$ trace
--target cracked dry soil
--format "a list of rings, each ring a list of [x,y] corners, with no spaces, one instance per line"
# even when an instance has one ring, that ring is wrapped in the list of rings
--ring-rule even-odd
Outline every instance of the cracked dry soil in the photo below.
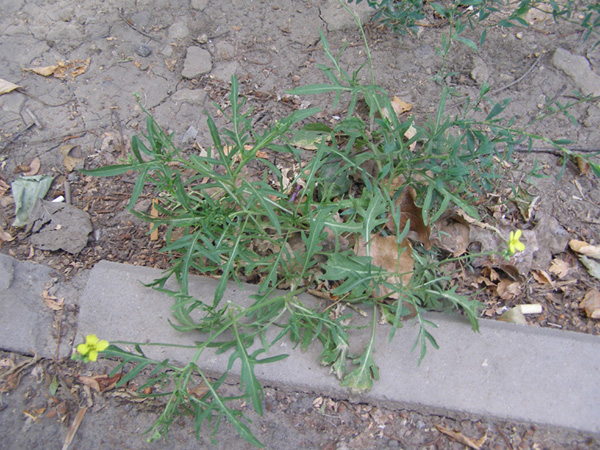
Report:
[[[133,185],[126,175],[110,180],[89,178],[65,168],[64,146],[76,148],[82,159],[80,166],[95,167],[115,163],[127,154],[131,136],[143,131],[145,118],[132,94],[138,93],[142,103],[186,150],[210,141],[204,110],[216,117],[217,126],[225,123],[212,103],[226,105],[230,76],[236,75],[250,106],[254,107],[254,126],[259,127],[308,104],[324,107],[320,119],[331,120],[344,109],[331,110],[331,97],[292,98],[285,91],[300,85],[325,81],[316,64],[327,63],[318,39],[323,28],[334,51],[348,44],[341,62],[354,70],[365,60],[359,33],[334,1],[199,0],[71,1],[3,0],[0,22],[0,77],[23,87],[0,97],[0,149],[3,159],[0,178],[8,184],[18,176],[19,167],[39,157],[42,173],[57,177],[48,198],[65,194],[65,180],[71,188],[72,203],[90,214],[94,230],[87,246],[77,255],[33,249],[24,232],[2,245],[2,252],[50,265],[63,280],[103,259],[164,268],[168,261],[157,251],[161,244],[149,240],[146,226],[124,210]],[[482,448],[503,449],[546,448],[599,448],[595,437],[560,429],[467,416],[442,417],[425,411],[395,410],[331,399],[324,393],[298,393],[265,387],[265,416],[259,417],[241,405],[253,421],[251,428],[268,449],[461,449],[465,446],[438,432],[437,424],[456,430],[475,440],[488,435]],[[88,369],[69,361],[44,360],[24,369],[11,387],[4,383],[0,407],[0,447],[10,449],[33,448],[61,448],[76,412],[85,405],[89,408],[70,449],[154,448],[251,448],[231,428],[223,424],[215,447],[204,431],[196,443],[189,418],[181,417],[172,424],[168,442],[146,443],[142,434],[157,416],[160,406],[135,402],[116,393],[93,394],[74,381],[77,374],[89,374]],[[485,46],[476,54],[458,46],[447,62],[458,93],[475,97],[485,81],[500,98],[513,98],[506,114],[515,116],[517,123],[529,123],[549,97],[565,101],[581,86],[553,64],[552,57],[558,47],[586,58],[598,73],[600,56],[575,28],[558,26],[550,20],[537,20],[531,28],[490,29]],[[435,51],[445,26],[425,27],[420,35],[398,40],[386,29],[370,22],[366,28],[373,58],[376,82],[412,105],[417,122],[423,122],[436,110],[440,88],[430,80],[442,64]],[[540,197],[539,209],[555,217],[567,231],[598,245],[600,191],[597,179],[582,175],[570,162],[557,183],[560,158],[542,147],[534,155],[520,154],[523,164],[532,164],[536,157],[548,177],[529,187]],[[549,138],[570,138],[578,149],[595,149],[600,139],[600,109],[595,101],[572,110],[577,127],[563,117],[553,117],[532,129]],[[598,325],[554,297],[543,302],[550,315],[539,323],[598,334]],[[44,77],[23,69],[53,65],[60,61],[74,65],[64,78]],[[0,207],[0,226],[10,230],[12,204]],[[579,270],[583,285],[572,297],[597,284]],[[2,353],[2,360],[27,361],[24,355]],[[61,387],[51,396],[48,388],[55,374]],[[151,199],[146,195],[137,207],[148,210]],[[94,374],[110,370],[101,364],[94,367]],[[471,37],[478,43],[477,31]]]

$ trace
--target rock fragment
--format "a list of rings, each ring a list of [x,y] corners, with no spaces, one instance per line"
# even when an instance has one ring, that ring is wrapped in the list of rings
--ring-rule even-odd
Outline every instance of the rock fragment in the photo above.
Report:
[[[182,75],[183,78],[192,79],[211,71],[212,67],[212,59],[210,54],[208,51],[196,46],[188,47]]]

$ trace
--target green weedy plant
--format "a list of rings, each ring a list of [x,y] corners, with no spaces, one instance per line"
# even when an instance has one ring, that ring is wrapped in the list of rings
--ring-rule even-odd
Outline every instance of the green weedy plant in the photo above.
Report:
[[[213,439],[225,418],[250,444],[262,446],[247,426],[247,418],[233,406],[243,398],[261,415],[263,390],[255,375],[255,366],[279,361],[288,355],[268,355],[274,344],[286,336],[303,349],[317,341],[322,345],[321,360],[349,389],[360,392],[370,389],[379,374],[374,354],[376,321],[379,315],[391,323],[390,340],[404,318],[412,314],[420,330],[414,344],[423,359],[428,345],[438,346],[430,330],[435,326],[422,315],[427,309],[463,311],[477,331],[478,303],[459,294],[443,267],[449,260],[438,252],[419,247],[413,249],[414,268],[408,283],[396,282],[403,272],[374,265],[371,244],[374,236],[390,236],[399,255],[408,250],[405,237],[418,217],[405,217],[399,200],[405,191],[394,188],[396,179],[415,190],[424,226],[433,223],[450,207],[456,206],[478,218],[472,199],[493,188],[499,174],[495,160],[510,157],[512,147],[532,138],[499,117],[508,102],[495,103],[483,121],[470,118],[472,113],[481,114],[480,102],[487,101],[488,87],[483,87],[478,101],[466,104],[458,116],[450,117],[444,107],[454,91],[443,82],[448,75],[444,68],[437,78],[442,89],[437,113],[408,140],[404,134],[414,124],[411,118],[400,122],[384,89],[374,83],[370,54],[366,45],[371,83],[359,83],[359,69],[351,74],[341,67],[340,54],[333,55],[323,34],[320,38],[331,66],[319,66],[330,82],[294,89],[293,94],[304,95],[334,92],[337,104],[343,95],[349,98],[348,114],[335,126],[307,122],[318,110],[298,110],[261,133],[252,128],[252,111],[245,108],[235,76],[231,81],[230,107],[220,111],[229,119],[229,128],[219,129],[207,114],[212,143],[205,154],[184,154],[147,112],[146,134],[132,139],[130,160],[126,163],[83,172],[93,176],[114,176],[133,170],[139,174],[128,207],[135,215],[166,230],[164,251],[170,255],[171,268],[149,285],[172,296],[173,327],[182,332],[193,331],[204,333],[205,340],[191,344],[196,354],[184,368],[146,357],[143,346],[168,344],[113,343],[101,353],[122,359],[112,374],[128,369],[119,386],[150,369],[150,376],[141,388],[157,388],[149,397],[166,397],[166,407],[150,430],[150,440],[166,436],[173,419],[178,414],[192,415],[197,436],[203,424],[208,424]],[[304,304],[298,295],[323,285],[344,304],[370,310],[370,337],[361,354],[350,354],[348,332],[353,326],[349,320],[353,313],[334,314],[326,301],[319,307]],[[240,395],[226,398],[219,391],[228,373],[213,381],[202,371],[202,357],[207,348],[216,348],[219,353],[229,352],[228,372],[238,360],[241,366]],[[228,281],[258,280],[259,288],[251,306],[222,301]],[[459,35],[466,27],[455,7],[444,11],[451,25],[438,51],[444,62],[454,42],[476,46]],[[219,278],[212,302],[205,303],[193,297],[188,288],[190,272]],[[256,155],[265,150],[290,156],[300,168],[290,179],[268,160]],[[132,209],[145,187],[153,185],[160,218],[136,212]],[[317,148],[305,167],[295,142],[310,139]],[[359,255],[343,242],[356,242],[363,239],[366,254]],[[248,176],[249,163],[263,165],[261,178]],[[364,120],[355,112],[358,101],[365,101],[369,112]],[[191,395],[190,386],[203,386],[203,395]],[[177,289],[168,289],[167,280],[175,277]],[[275,337],[267,338],[267,329],[278,329]],[[516,234],[509,243],[514,249],[519,245]],[[123,350],[122,344],[133,345],[134,351]]]
[[[600,37],[600,4],[594,0],[586,0],[582,1],[574,0],[559,1],[553,0],[521,0],[518,4],[507,0],[463,0],[459,1],[446,1],[429,3],[440,17],[444,17],[444,12],[451,9],[472,27],[483,26],[483,22],[495,13],[502,13],[504,17],[491,25],[497,25],[503,27],[530,26],[524,18],[529,11],[535,10],[551,16],[556,21],[560,20],[577,25],[584,29],[584,41],[591,36]],[[369,6],[377,11],[374,17],[384,23],[400,36],[405,34],[409,30],[416,31],[418,24],[425,16],[423,11],[425,2],[421,0],[366,0]],[[364,0],[347,0],[348,3],[360,3]],[[600,44],[600,39],[594,44],[594,48]]]

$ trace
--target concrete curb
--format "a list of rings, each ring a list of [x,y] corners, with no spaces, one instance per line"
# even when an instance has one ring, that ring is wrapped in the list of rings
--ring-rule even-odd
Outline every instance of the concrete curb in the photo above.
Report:
[[[410,350],[418,328],[409,324],[398,330],[392,342],[388,342],[389,327],[378,327],[375,360],[380,370],[380,379],[369,393],[359,397],[350,395],[326,369],[318,364],[320,350],[317,343],[304,353],[285,340],[278,342],[269,355],[288,353],[290,357],[277,363],[257,366],[257,375],[263,384],[331,396],[406,408],[414,407],[440,413],[468,413],[570,428],[600,434],[600,338],[595,336],[486,321],[480,321],[481,331],[477,336],[472,333],[467,322],[458,317],[431,314],[429,318],[439,326],[433,333],[441,348],[438,352],[431,348],[421,366],[417,365],[418,355]],[[81,297],[77,342],[81,342],[86,334],[94,333],[110,341],[156,342],[189,345],[203,337],[196,333],[178,333],[168,323],[172,298],[145,287],[139,282],[148,283],[161,274],[159,270],[100,261],[91,271],[87,285]],[[144,351],[152,358],[187,363],[194,356],[194,350],[169,347],[145,347]],[[190,294],[210,304],[217,281],[208,278],[190,277]],[[199,366],[208,372],[222,373],[226,367],[229,356],[206,351],[198,361]],[[228,287],[223,301],[246,305],[252,302],[250,296],[256,292],[256,286],[245,285],[241,288],[233,284]],[[351,341],[367,343],[369,330],[355,331]],[[304,296],[301,301],[314,302],[312,296]],[[239,374],[239,367],[234,367],[233,374]]]

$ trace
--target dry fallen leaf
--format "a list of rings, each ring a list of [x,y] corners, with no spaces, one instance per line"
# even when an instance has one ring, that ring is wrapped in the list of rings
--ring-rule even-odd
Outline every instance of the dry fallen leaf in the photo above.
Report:
[[[77,413],[73,422],[67,434],[62,450],[67,450],[72,442],[75,435],[87,411],[87,407],[82,407]]]
[[[591,245],[583,241],[575,240],[570,240],[569,243],[570,248],[575,252],[580,254],[586,256],[594,258],[600,258],[600,246]]]
[[[188,394],[189,394],[198,399],[201,399],[206,396],[206,395],[209,391],[209,389],[203,380],[200,384],[195,387],[192,388],[188,387],[187,390]]]
[[[63,158],[63,164],[67,172],[71,172],[75,169],[77,165],[83,161],[83,155],[81,151],[81,147],[76,144],[68,144],[60,146],[59,150]]]
[[[29,170],[24,171],[23,174],[25,176],[32,176],[36,175],[39,171],[41,167],[41,163],[39,157],[37,157],[32,160],[27,169]]]
[[[508,280],[501,280],[497,286],[497,295],[505,300],[511,300],[521,293],[521,283]]]
[[[481,447],[485,442],[487,438],[487,432],[481,438],[476,441],[464,435],[458,431],[453,431],[440,425],[434,425],[441,433],[445,434],[458,442],[467,446],[475,450],[481,450]]]
[[[155,227],[155,223],[150,223],[150,228],[151,232],[150,239],[151,241],[155,241],[158,240],[158,227],[154,228]],[[150,215],[153,217],[158,218],[159,216],[158,211],[155,206],[158,202],[158,199],[153,199],[152,202],[151,210]]]
[[[402,100],[396,96],[394,96],[393,101],[392,99],[391,104],[397,116],[399,116],[404,113],[409,111],[412,109],[413,105],[409,103]]]
[[[581,174],[585,176],[589,173],[590,167],[589,163],[582,158],[578,156],[576,158],[576,162]]]
[[[15,239],[16,238],[12,236],[1,227],[0,228],[0,241],[9,242]]]
[[[580,302],[579,307],[585,310],[587,317],[594,319],[600,319],[600,292],[595,290],[591,290],[585,295],[584,299]]]
[[[34,67],[23,69],[26,71],[30,72],[46,77],[53,75],[59,72],[59,69],[66,68],[65,64],[60,60],[56,65],[45,66],[41,67]]]
[[[12,91],[21,87],[21,86],[15,84],[3,79],[0,79],[0,95],[8,93]]]
[[[59,299],[56,297],[49,294],[48,290],[44,290],[42,296],[45,305],[50,309],[55,311],[59,311],[63,309],[64,305],[64,298]]]
[[[552,286],[554,288],[555,284],[551,277],[546,271],[542,270],[532,271],[533,278],[539,283],[542,284],[548,284]]]
[[[78,380],[85,385],[98,392],[102,392],[109,391],[115,388],[117,384],[125,374],[116,374],[110,377],[105,374],[101,375],[89,377],[87,376],[78,376]]]
[[[386,281],[392,284],[401,284],[406,286],[410,281],[414,267],[414,262],[412,254],[412,248],[409,242],[406,238],[402,241],[400,247],[404,250],[399,254],[399,248],[395,236],[385,236],[373,235],[369,242],[369,250],[373,265],[380,267],[389,272],[399,274],[391,277]],[[355,253],[359,256],[366,256],[367,252],[367,246],[362,237],[360,237],[356,244]],[[384,286],[379,286],[379,295],[385,295],[395,299],[399,298],[399,294]]]
[[[465,253],[470,243],[470,226],[458,217],[449,216],[439,220],[434,224],[434,228],[438,232],[433,234],[436,236],[434,244],[435,246],[450,252],[455,258]]]
[[[409,230],[416,232],[426,249],[430,249],[431,245],[430,241],[431,231],[429,226],[425,226],[422,215],[422,209],[415,205],[416,192],[414,188],[410,186],[406,186],[394,205],[401,210],[399,229],[401,233],[409,220],[410,220]],[[395,232],[393,217],[387,222],[387,227],[390,231]],[[399,181],[393,180],[391,184],[391,189],[394,189]]]
[[[564,278],[568,273],[571,267],[569,263],[563,260],[557,258],[553,260],[549,269],[550,273],[554,274],[558,279]]]

